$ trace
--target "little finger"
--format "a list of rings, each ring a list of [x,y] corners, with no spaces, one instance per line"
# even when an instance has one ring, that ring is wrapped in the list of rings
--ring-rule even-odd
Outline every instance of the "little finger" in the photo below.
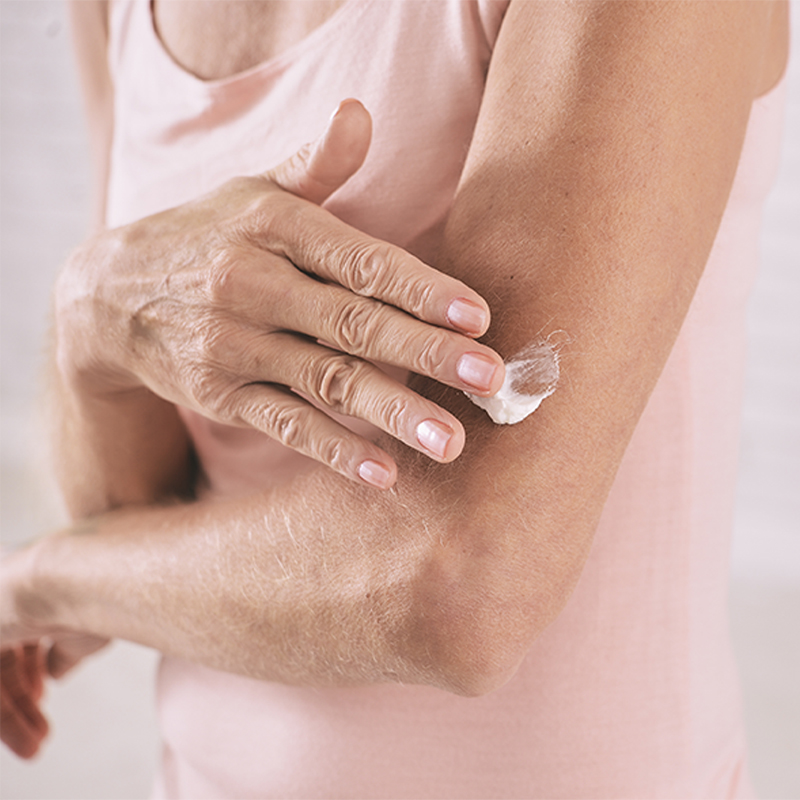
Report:
[[[397,469],[393,459],[380,448],[347,428],[285,387],[255,381],[240,387],[231,399],[231,412],[236,421],[261,431],[285,446],[326,465],[351,480],[383,489],[389,489],[396,481]]]

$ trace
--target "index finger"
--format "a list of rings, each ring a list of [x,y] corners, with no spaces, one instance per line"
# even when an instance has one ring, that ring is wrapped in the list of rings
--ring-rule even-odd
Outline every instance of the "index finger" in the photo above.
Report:
[[[291,213],[273,215],[265,243],[271,251],[284,256],[302,270],[325,280],[336,283],[359,295],[377,299],[401,309],[424,321],[442,327],[453,329],[472,337],[482,336],[489,327],[490,315],[488,304],[479,294],[460,281],[431,267],[401,248],[367,235],[338,219],[329,212],[297,197],[294,202],[303,205]]]

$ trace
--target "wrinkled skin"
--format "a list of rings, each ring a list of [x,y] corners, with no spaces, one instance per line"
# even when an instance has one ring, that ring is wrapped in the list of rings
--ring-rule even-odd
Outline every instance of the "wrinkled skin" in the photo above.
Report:
[[[157,396],[226,424],[254,428],[356,480],[365,479],[360,466],[368,459],[382,479],[367,481],[386,489],[395,482],[395,466],[390,456],[297,396],[301,391],[324,409],[363,419],[439,461],[448,462],[460,454],[465,436],[460,422],[451,414],[386,375],[369,360],[388,363],[480,395],[493,394],[502,383],[503,362],[493,350],[472,340],[488,328],[489,310],[483,298],[459,281],[432,269],[403,250],[360,233],[317,206],[359,168],[370,144],[371,118],[359,102],[344,102],[323,137],[266,175],[234,179],[199,200],[94,237],[73,255],[60,277],[55,294],[60,371],[83,391],[103,398],[145,387]]]

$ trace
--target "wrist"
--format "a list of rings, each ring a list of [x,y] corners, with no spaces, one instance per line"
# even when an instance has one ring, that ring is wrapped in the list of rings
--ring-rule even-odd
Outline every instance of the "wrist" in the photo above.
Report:
[[[56,279],[53,298],[55,341],[55,364],[62,386],[76,395],[99,398],[143,387],[127,363],[124,332],[119,329],[124,320],[124,301],[114,295],[113,269],[120,244],[112,232],[102,232],[85,242],[73,251]]]
[[[86,587],[77,588],[70,579],[71,571],[69,566],[73,556],[72,528],[43,537],[17,554],[21,557],[18,570],[17,606],[20,620],[33,629],[65,629],[84,630],[79,619],[77,600],[86,592]],[[88,521],[77,525],[92,524]]]
[[[2,619],[3,639],[5,643],[25,640],[31,632],[53,624],[53,608],[46,596],[41,593],[37,576],[37,567],[39,542],[3,556],[2,567],[3,578],[2,585]]]

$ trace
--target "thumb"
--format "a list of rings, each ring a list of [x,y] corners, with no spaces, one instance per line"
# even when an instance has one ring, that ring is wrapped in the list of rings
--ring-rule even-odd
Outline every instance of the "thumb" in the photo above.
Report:
[[[368,152],[372,129],[371,115],[357,99],[347,99],[340,104],[322,136],[314,142],[305,145],[286,161],[264,175],[285,190],[317,204],[321,204],[360,168]]]

